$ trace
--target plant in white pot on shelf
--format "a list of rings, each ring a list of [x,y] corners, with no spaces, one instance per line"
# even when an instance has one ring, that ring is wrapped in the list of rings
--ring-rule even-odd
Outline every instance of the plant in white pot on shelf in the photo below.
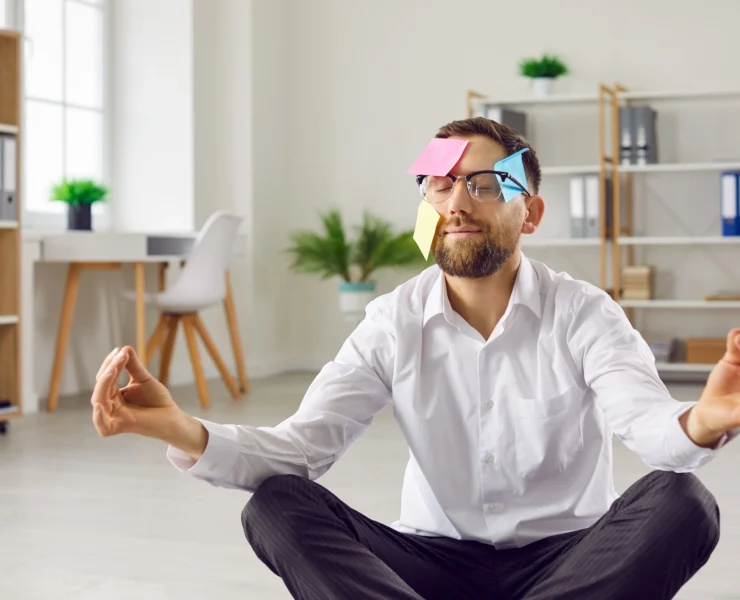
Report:
[[[326,280],[336,276],[340,281],[338,288],[340,310],[349,321],[355,322],[361,319],[367,305],[375,296],[376,284],[372,277],[380,268],[421,267],[427,266],[413,238],[413,231],[396,232],[390,223],[366,213],[360,226],[356,227],[357,235],[353,241],[348,238],[341,215],[337,210],[321,214],[322,231],[318,232],[303,230],[292,233],[292,245],[288,250],[293,256],[292,268],[298,273],[315,274]]]
[[[540,58],[527,58],[521,61],[520,66],[520,74],[533,80],[535,97],[549,97],[552,93],[553,80],[569,73],[569,70],[562,60],[555,56],[545,54]]]

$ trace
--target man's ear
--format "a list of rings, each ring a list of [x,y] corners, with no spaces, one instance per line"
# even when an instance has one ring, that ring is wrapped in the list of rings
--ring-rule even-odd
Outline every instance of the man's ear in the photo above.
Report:
[[[527,234],[531,234],[536,231],[544,215],[545,209],[545,203],[541,196],[537,195],[536,195],[525,198],[525,218],[522,227],[522,233]]]

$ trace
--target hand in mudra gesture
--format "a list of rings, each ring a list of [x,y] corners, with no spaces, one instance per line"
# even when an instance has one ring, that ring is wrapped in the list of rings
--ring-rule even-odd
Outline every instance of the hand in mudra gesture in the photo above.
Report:
[[[158,435],[166,424],[178,418],[181,412],[173,400],[168,389],[148,372],[133,349],[127,346],[113,351],[106,357],[96,376],[96,383],[91,400],[93,408],[93,422],[98,433],[104,437],[124,433],[133,433],[150,436]],[[129,383],[121,388],[117,383],[124,369],[129,375]]]
[[[728,333],[725,355],[715,366],[709,376],[699,401],[687,416],[686,423],[687,434],[699,445],[708,446],[715,444],[727,431],[740,427],[740,329],[736,328]]]

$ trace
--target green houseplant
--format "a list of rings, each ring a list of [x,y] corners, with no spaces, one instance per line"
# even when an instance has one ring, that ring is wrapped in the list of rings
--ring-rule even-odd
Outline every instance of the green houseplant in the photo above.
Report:
[[[52,200],[66,203],[68,208],[68,230],[92,230],[91,215],[91,208],[94,203],[104,201],[109,191],[107,187],[89,179],[64,179],[53,187],[51,195]]]
[[[376,287],[372,277],[378,270],[386,268],[423,267],[427,264],[413,239],[413,230],[396,232],[391,224],[368,213],[364,214],[361,225],[355,227],[356,237],[349,239],[341,214],[336,209],[320,214],[321,231],[302,230],[293,233],[291,237],[292,244],[288,250],[293,257],[292,268],[299,273],[319,275],[323,279],[339,277],[340,308],[350,318],[356,318],[373,296]]]
[[[545,97],[551,94],[552,86],[552,82],[557,78],[569,73],[568,67],[559,57],[551,55],[545,54],[539,58],[526,58],[521,61],[519,66],[520,74],[533,80],[534,85],[535,95],[539,97]]]

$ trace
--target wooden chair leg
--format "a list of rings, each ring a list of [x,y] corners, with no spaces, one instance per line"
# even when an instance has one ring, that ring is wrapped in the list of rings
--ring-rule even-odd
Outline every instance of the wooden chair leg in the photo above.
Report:
[[[248,393],[249,389],[249,384],[244,359],[243,351],[239,333],[235,307],[232,290],[230,274],[227,269],[225,276],[225,282],[226,292],[223,302],[231,340],[234,352],[239,381],[240,390],[244,393]]]
[[[168,330],[167,322],[167,318],[165,314],[161,313],[156,327],[147,344],[145,355],[142,359],[147,367],[149,366],[153,355],[160,347],[164,338],[164,337]]]
[[[164,343],[160,357],[160,373],[159,380],[168,387],[170,367],[179,323],[181,317],[178,315],[165,315],[167,331],[167,335]]]
[[[182,319],[184,331],[195,377],[196,386],[202,408],[206,408],[210,406],[210,401],[208,389],[199,354],[195,332],[195,327],[193,321],[193,315],[184,315]]]
[[[69,263],[67,277],[57,337],[56,346],[49,392],[47,400],[47,410],[51,412],[56,411],[61,383],[66,352],[71,331],[82,271],[82,266],[77,263]]]
[[[223,379],[233,398],[239,398],[240,392],[226,365],[222,359],[212,339],[199,315],[195,314],[192,318],[192,322],[197,332],[203,341],[207,350],[217,367]]]

